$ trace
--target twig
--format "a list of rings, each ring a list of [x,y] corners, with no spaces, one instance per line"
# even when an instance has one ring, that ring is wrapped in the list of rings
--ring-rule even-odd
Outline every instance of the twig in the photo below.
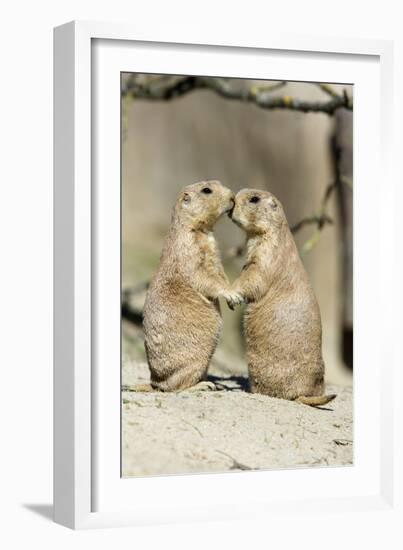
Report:
[[[261,85],[252,86],[250,90],[250,92],[256,96],[263,93],[270,93],[283,87],[287,85],[287,81],[282,81],[277,83],[268,85],[264,85],[260,86]]]
[[[216,452],[220,453],[231,459],[233,463],[230,467],[231,471],[237,469],[245,471],[250,471],[254,469],[252,468],[237,461],[237,460],[227,453],[220,450],[216,450]]]
[[[328,84],[324,83],[317,83],[317,86],[324,92],[329,95],[329,96],[334,98],[339,97],[339,95],[333,87]]]
[[[342,94],[339,94],[333,87],[328,84],[324,83],[318,83],[317,86],[324,92],[328,95],[333,98],[343,98],[346,103],[348,109],[352,111],[352,107],[353,103],[352,98],[348,95],[346,90],[344,88]]]
[[[310,238],[306,240],[301,249],[301,255],[304,255],[312,250],[316,245],[319,241],[321,233],[321,229],[317,228],[312,234]]]
[[[342,176],[341,174],[340,179],[340,181],[345,185],[352,191],[353,189],[353,184],[351,180],[351,179],[346,176]]]
[[[321,232],[326,223],[329,223],[328,220],[329,219],[326,213],[327,204],[331,196],[337,185],[337,181],[334,181],[327,186],[323,197],[321,202],[321,206],[319,212],[316,217],[317,219],[317,227],[310,237],[303,245],[301,249],[301,255],[305,254],[313,249],[318,242],[320,238]]]
[[[293,226],[291,227],[291,231],[294,235],[296,233],[305,226],[314,224],[322,227],[326,224],[334,224],[333,220],[329,216],[325,214],[319,215],[314,215],[306,217],[301,220]]]
[[[186,420],[184,419],[182,419],[182,421],[185,425],[186,424],[195,430],[200,436],[200,437],[204,438],[203,434],[202,433],[198,427],[192,424]]]

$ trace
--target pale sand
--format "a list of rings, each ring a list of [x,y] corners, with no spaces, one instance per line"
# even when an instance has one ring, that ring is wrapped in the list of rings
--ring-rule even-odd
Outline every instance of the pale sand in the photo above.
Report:
[[[220,472],[234,470],[293,468],[316,466],[340,466],[351,465],[353,461],[353,423],[352,388],[328,385],[326,393],[337,393],[337,398],[322,409],[317,409],[301,404],[245,392],[246,377],[230,377],[214,372],[219,390],[175,393],[136,393],[129,391],[122,391],[122,473],[123,477],[206,472]],[[147,381],[149,377],[147,364],[126,360],[123,365],[122,382],[124,387]]]

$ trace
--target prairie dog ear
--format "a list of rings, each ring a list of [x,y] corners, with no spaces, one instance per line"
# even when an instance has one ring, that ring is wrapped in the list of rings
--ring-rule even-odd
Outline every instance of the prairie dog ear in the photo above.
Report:
[[[271,198],[270,197],[269,203],[270,207],[274,210],[277,209],[278,205],[275,199]]]
[[[182,201],[182,202],[187,203],[188,203],[192,200],[191,199],[190,195],[186,192],[183,194]]]

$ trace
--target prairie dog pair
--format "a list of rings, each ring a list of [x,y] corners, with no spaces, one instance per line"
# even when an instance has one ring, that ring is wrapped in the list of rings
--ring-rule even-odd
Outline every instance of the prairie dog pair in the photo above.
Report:
[[[231,307],[241,302],[240,297],[231,288],[221,262],[212,229],[214,225],[222,215],[231,211],[234,205],[234,193],[217,181],[205,181],[187,186],[178,196],[173,211],[170,229],[165,239],[159,266],[147,292],[143,315],[146,354],[151,373],[151,388],[162,391],[178,391],[197,385],[206,378],[208,366],[217,345],[222,323],[218,298],[223,297]]]
[[[146,353],[151,373],[151,388],[163,391],[175,391],[197,386],[206,378],[208,366],[217,344],[222,324],[218,298],[223,297],[231,308],[242,302],[248,303],[244,317],[249,375],[251,391],[302,402],[311,405],[323,405],[335,396],[323,396],[324,365],[321,350],[321,324],[318,306],[306,273],[300,260],[281,205],[270,193],[245,189],[236,195],[216,181],[207,181],[188,186],[179,194],[173,211],[171,226],[165,241],[158,270],[149,287],[144,308],[144,328]],[[221,263],[212,229],[217,220],[226,212],[247,234],[247,262],[238,280],[230,287]]]

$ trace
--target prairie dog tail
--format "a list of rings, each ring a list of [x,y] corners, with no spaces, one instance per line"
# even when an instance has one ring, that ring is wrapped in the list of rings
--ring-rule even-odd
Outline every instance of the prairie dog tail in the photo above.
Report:
[[[299,396],[295,401],[303,404],[315,407],[324,405],[335,399],[336,395],[337,394],[329,394],[331,395],[315,396],[309,396],[311,397],[303,396]]]

